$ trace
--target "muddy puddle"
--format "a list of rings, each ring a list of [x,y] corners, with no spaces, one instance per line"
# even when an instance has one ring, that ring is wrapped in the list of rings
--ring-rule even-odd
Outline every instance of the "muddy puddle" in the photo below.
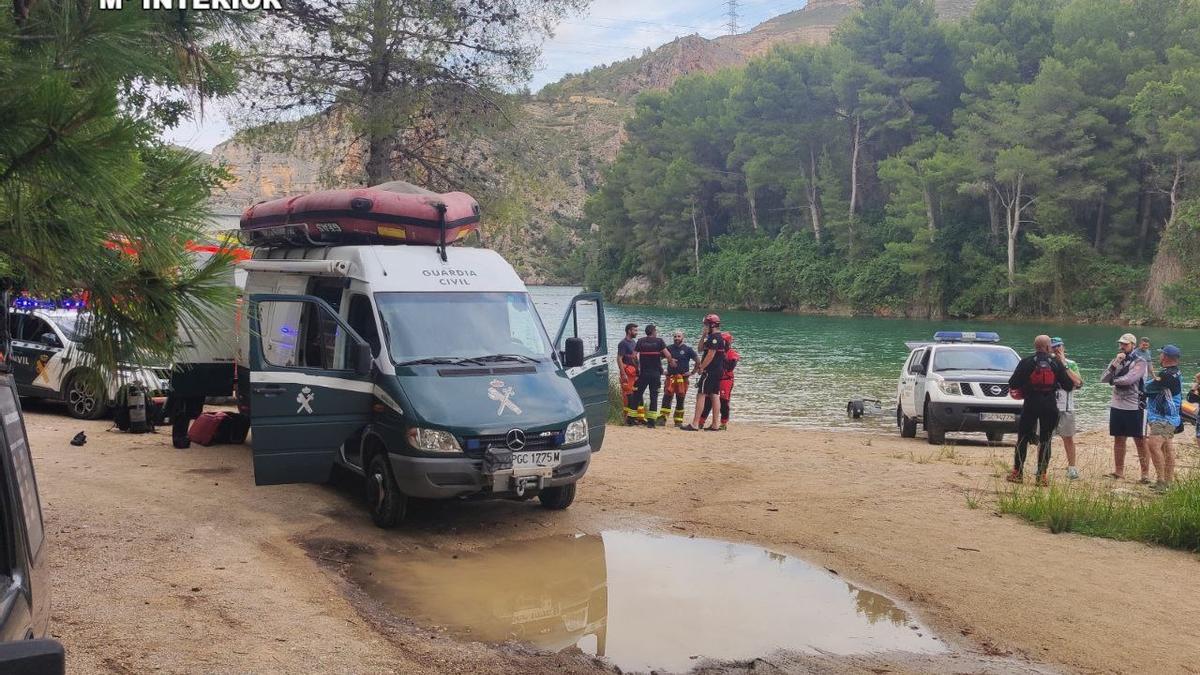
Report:
[[[575,646],[629,671],[686,671],[705,658],[724,660],[750,659],[781,650],[842,655],[900,652],[936,655],[947,648],[887,597],[852,585],[826,570],[795,558],[748,545],[713,540],[615,531],[504,544],[478,552],[383,552],[355,557],[348,568],[350,579],[391,612],[468,639],[490,642],[521,641],[552,652]]]

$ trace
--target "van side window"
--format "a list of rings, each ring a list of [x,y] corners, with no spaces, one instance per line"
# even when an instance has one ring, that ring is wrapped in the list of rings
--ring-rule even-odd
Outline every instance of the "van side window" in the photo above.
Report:
[[[331,314],[326,308],[311,302],[290,301],[267,301],[258,303],[260,348],[264,360],[271,365],[279,367],[304,368],[327,370],[345,370],[351,362],[349,355],[353,343],[343,336],[335,315]]]
[[[351,297],[348,309],[347,324],[368,342],[374,356],[379,357],[381,346],[377,325],[371,303],[367,296],[360,294],[355,294]]]
[[[40,548],[44,538],[44,530],[41,509],[34,476],[31,457],[17,401],[11,388],[7,386],[0,386],[0,419],[3,425],[3,435],[10,452],[15,473],[11,480],[5,481],[5,488],[12,491],[12,494],[19,495],[22,513],[24,519],[30,555],[35,557]],[[14,500],[7,498],[2,501],[8,505]],[[5,519],[5,527],[13,521]]]

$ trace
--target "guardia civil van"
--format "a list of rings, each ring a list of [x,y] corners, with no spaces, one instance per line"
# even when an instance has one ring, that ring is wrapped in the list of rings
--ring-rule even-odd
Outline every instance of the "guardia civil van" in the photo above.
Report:
[[[377,525],[391,528],[403,519],[409,498],[538,498],[545,508],[565,509],[573,502],[577,484],[603,442],[608,409],[608,355],[603,302],[598,293],[575,296],[551,340],[521,278],[495,251],[476,248],[368,244],[364,245],[260,246],[239,268],[245,272],[244,301],[237,355],[239,404],[251,417],[255,482],[260,485],[326,481],[338,465],[363,478],[370,514]]]

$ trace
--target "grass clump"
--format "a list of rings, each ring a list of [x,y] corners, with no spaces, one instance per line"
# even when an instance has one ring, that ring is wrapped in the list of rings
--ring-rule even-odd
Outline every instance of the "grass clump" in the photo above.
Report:
[[[1089,485],[1055,484],[1048,488],[1014,487],[998,495],[999,512],[1022,516],[1030,521],[1047,527],[1054,533],[1071,532],[1119,540],[1140,541],[1192,552],[1200,552],[1200,477],[1193,477],[1175,484],[1160,495],[1116,493]]]
[[[625,402],[622,395],[619,382],[614,380],[610,380],[608,388],[609,407],[608,418],[608,422],[613,423],[624,423],[624,408]]]

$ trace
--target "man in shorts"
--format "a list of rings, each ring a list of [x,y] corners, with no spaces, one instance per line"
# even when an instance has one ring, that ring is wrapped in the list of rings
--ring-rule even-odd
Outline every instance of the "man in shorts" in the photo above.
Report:
[[[1136,355],[1137,337],[1127,332],[1118,341],[1119,351],[1101,377],[1101,382],[1113,385],[1110,403],[1109,432],[1113,439],[1114,471],[1107,476],[1116,479],[1124,479],[1127,439],[1132,438],[1137,449],[1141,471],[1141,484],[1152,484],[1149,477],[1150,461],[1145,440],[1145,426],[1143,404],[1144,379],[1148,370],[1148,363]]]
[[[703,426],[701,419],[706,401],[714,409],[720,409],[720,384],[725,368],[725,353],[727,345],[721,334],[719,315],[709,314],[704,321],[701,361],[693,372],[702,373],[700,381],[694,416],[691,423],[680,428],[685,431],[699,431]],[[714,415],[712,425],[706,430],[719,432],[719,418]]]
[[[1172,440],[1181,424],[1182,379],[1178,364],[1182,353],[1177,346],[1169,344],[1160,349],[1160,363],[1162,368],[1146,387],[1146,412],[1149,432],[1148,447],[1157,474],[1156,489],[1165,490],[1174,480],[1176,459]]]
[[[1067,475],[1069,480],[1075,480],[1079,478],[1079,472],[1076,463],[1076,449],[1074,439],[1076,432],[1076,415],[1075,390],[1068,391],[1060,387],[1056,392],[1057,406],[1059,413],[1058,423],[1056,429],[1056,434],[1062,439],[1068,463]],[[1061,337],[1052,337],[1051,342],[1052,356],[1066,367],[1068,375],[1072,381],[1076,390],[1083,386],[1083,381],[1077,363],[1065,357],[1065,345]]]

